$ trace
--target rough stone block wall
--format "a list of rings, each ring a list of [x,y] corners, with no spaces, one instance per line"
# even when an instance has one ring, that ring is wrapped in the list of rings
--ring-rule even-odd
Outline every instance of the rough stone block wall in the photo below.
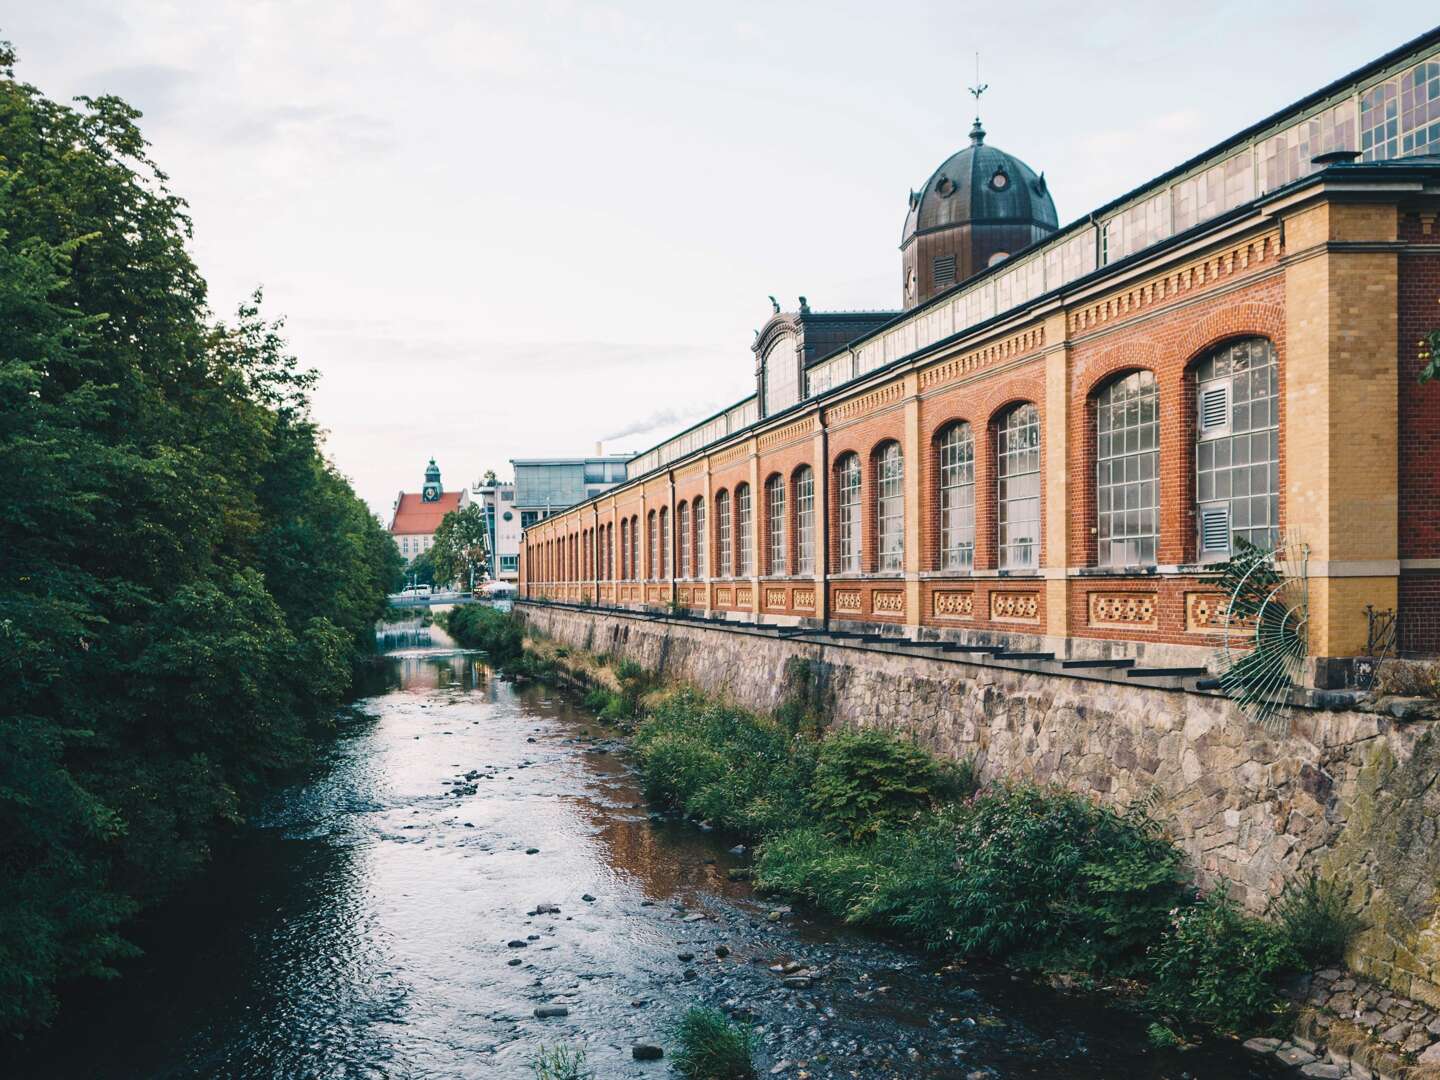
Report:
[[[1440,927],[1436,891],[1440,875],[1440,746],[1426,722],[1400,722],[1384,714],[1349,711],[1300,711],[1286,736],[1273,736],[1247,722],[1224,700],[1214,696],[777,638],[758,632],[521,603],[516,609],[531,629],[571,647],[631,659],[669,680],[688,683],[752,710],[771,710],[784,698],[786,664],[798,657],[812,664],[833,724],[900,731],[953,758],[973,756],[987,778],[1056,783],[1120,807],[1157,791],[1156,814],[1165,821],[1206,885],[1222,884],[1251,911],[1262,912],[1286,881],[1313,868],[1350,884],[1367,924],[1349,959],[1354,968],[1414,997],[1440,1005]]]

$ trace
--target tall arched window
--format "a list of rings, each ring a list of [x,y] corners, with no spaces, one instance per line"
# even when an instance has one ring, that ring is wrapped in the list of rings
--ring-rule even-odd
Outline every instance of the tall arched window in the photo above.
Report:
[[[787,544],[785,482],[782,476],[775,474],[768,479],[765,484],[768,561],[768,573],[777,576],[787,574]]]
[[[899,572],[903,570],[904,554],[904,522],[903,455],[898,442],[889,442],[878,452],[876,459],[877,494],[876,508],[878,547],[878,569],[882,572]]]
[[[656,525],[656,512],[652,509],[647,516],[647,539],[648,561],[646,568],[646,579],[652,579],[658,577],[659,556],[658,535]]]
[[[706,506],[703,498],[698,497],[694,500],[693,507],[695,546],[695,576],[704,579],[707,575],[707,549]]]
[[[962,421],[948,426],[942,433],[938,443],[940,482],[939,499],[940,569],[954,571],[968,571],[973,569],[975,532],[975,490],[974,443],[971,425]]]
[[[629,580],[629,547],[628,522],[625,518],[620,521],[620,576],[622,580]]]
[[[722,490],[715,495],[716,509],[718,560],[718,576],[725,578],[731,577],[733,572],[730,497],[728,492]]]
[[[1223,561],[1230,557],[1235,536],[1267,549],[1277,542],[1279,521],[1278,434],[1278,370],[1273,343],[1263,338],[1249,338],[1225,345],[1205,357],[1196,367],[1197,455],[1196,459],[1198,550],[1201,561]]]
[[[669,512],[668,507],[662,507],[659,513],[660,529],[660,542],[659,577],[663,579],[669,579],[671,575],[671,538]]]
[[[813,470],[808,466],[801,466],[794,474],[795,527],[796,531],[796,573],[806,575],[815,573],[815,514]]]
[[[1001,420],[997,429],[996,461],[997,469],[997,516],[999,569],[1033,569],[1037,567],[1040,543],[1040,433],[1038,412],[1033,404],[1025,403],[1012,408]]]
[[[681,501],[677,507],[677,529],[679,546],[678,563],[678,576],[682,579],[687,579],[691,576],[692,560],[692,538],[690,508],[688,501]]]
[[[748,484],[742,483],[735,487],[735,514],[736,576],[741,577],[749,576],[752,572],[753,534],[752,505],[751,492]]]
[[[630,519],[630,530],[631,550],[630,554],[631,566],[631,580],[639,580],[641,571],[640,558],[640,520],[638,515],[632,515]]]
[[[862,525],[860,496],[861,484],[861,466],[858,454],[848,453],[839,459],[837,466],[836,502],[837,514],[838,569],[842,572],[859,572],[861,568]]]
[[[1097,520],[1098,566],[1119,567],[1152,565],[1156,562],[1158,538],[1159,438],[1158,397],[1154,374],[1149,371],[1138,371],[1107,384],[1096,397]]]

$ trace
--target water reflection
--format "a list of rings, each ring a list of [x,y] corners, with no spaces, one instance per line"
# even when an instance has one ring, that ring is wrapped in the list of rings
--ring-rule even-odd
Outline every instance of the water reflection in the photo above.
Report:
[[[998,1077],[1179,1077],[1182,1065],[1194,1077],[1268,1076],[1225,1048],[1168,1062],[1144,1049],[1143,1022],[1092,1002],[1071,1003],[1002,976],[937,975],[919,958],[817,921],[770,925],[744,883],[729,880],[731,842],[680,823],[651,821],[627,759],[590,717],[545,687],[515,688],[466,651],[406,647],[374,673],[378,683],[315,774],[272,798],[192,889],[138,925],[134,936],[147,952],[116,983],[73,988],[57,1030],[0,1073],[36,1077],[529,1077],[528,1059],[541,1041],[583,1044],[601,1077],[664,1076],[667,1069],[631,1061],[629,1042],[664,1031],[679,1010],[697,1001],[741,1001],[774,1029],[787,1024],[883,1056],[912,1078],[962,1076],[977,1066]],[[834,970],[821,995],[777,996],[768,963],[803,951]],[[984,1021],[962,1040],[934,1026],[935,1010]],[[903,1056],[898,1038],[921,1040],[928,1064],[917,1066]],[[895,997],[867,996],[868,972],[882,972]],[[569,1017],[539,1021],[532,1012],[539,1003],[566,1005]],[[697,953],[695,979],[684,977],[677,952]],[[866,1057],[857,1076],[893,1075]],[[541,903],[560,905],[560,915],[531,915]]]

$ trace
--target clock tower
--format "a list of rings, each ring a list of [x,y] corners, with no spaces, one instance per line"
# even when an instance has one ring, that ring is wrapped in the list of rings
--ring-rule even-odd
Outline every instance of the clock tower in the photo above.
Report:
[[[425,472],[425,482],[422,489],[422,502],[439,502],[442,492],[440,471],[432,456]]]

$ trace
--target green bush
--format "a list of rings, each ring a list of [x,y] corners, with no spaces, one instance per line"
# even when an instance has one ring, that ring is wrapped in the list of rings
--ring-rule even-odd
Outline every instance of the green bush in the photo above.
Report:
[[[1150,1007],[1179,1028],[1199,1025],[1233,1033],[1250,1032],[1273,1023],[1284,1007],[1278,988],[1285,975],[1299,969],[1302,961],[1280,926],[1244,915],[1226,896],[1210,896],[1177,910],[1165,935],[1151,950],[1149,972],[1152,980],[1147,1000]]]
[[[478,649],[486,653],[489,659],[499,667],[515,663],[523,653],[524,630],[521,624],[513,615],[484,605],[470,604],[456,607],[450,611],[446,627],[448,633],[461,647]]]
[[[879,730],[835,733],[822,742],[809,801],[828,831],[853,840],[868,838],[913,816],[918,811],[933,806],[943,794],[945,777],[935,757],[917,746]]]
[[[682,1017],[674,1033],[679,1046],[672,1060],[678,1073],[689,1080],[748,1080],[756,1075],[752,1059],[754,1039],[752,1034],[733,1023],[720,1011],[712,1008],[692,1007]]]
[[[1363,925],[1359,915],[1350,907],[1350,892],[1333,881],[1321,879],[1313,870],[1306,878],[1290,882],[1272,906],[1271,912],[1300,956],[1313,968],[1341,962],[1350,941]]]
[[[773,720],[714,703],[690,691],[680,691],[661,702],[637,728],[634,744],[640,756],[648,798],[716,825],[754,835],[763,835],[806,816],[805,794],[814,771],[814,744],[792,737]]]
[[[756,876],[761,887],[803,896],[845,920],[905,931],[907,938],[933,948],[955,948],[966,954],[1005,958],[1023,966],[1135,974],[1143,968],[1146,947],[1165,931],[1171,909],[1185,900],[1180,853],[1140,811],[1123,816],[1070,793],[1021,786],[991,790],[969,802],[879,830],[860,843],[848,843],[818,828],[793,829],[762,846]]]

